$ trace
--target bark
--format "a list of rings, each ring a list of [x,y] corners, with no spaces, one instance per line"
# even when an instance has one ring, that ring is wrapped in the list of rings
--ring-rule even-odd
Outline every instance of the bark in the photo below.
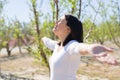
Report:
[[[32,4],[34,16],[36,28],[38,40],[38,47],[40,54],[41,55],[43,60],[44,60],[47,65],[48,69],[49,68],[49,64],[45,53],[44,53],[40,43],[40,32],[39,25],[39,21],[38,17],[39,17],[37,12],[36,9],[36,5],[34,4]]]

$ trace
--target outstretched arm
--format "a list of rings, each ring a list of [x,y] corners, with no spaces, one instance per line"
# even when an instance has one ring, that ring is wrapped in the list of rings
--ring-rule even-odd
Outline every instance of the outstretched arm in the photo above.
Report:
[[[117,65],[117,60],[110,54],[108,53],[113,53],[113,50],[108,47],[101,45],[97,44],[93,44],[92,46],[91,44],[91,51],[93,54],[93,55],[98,61],[106,63],[113,65]]]
[[[93,44],[87,45],[89,44],[84,44],[84,45],[86,49],[81,49],[80,52],[81,54],[85,54],[85,52],[88,53],[92,54],[98,61],[106,63],[113,65],[116,65],[117,63],[116,59],[111,55],[108,53],[113,53],[113,50],[105,46],[98,44]]]
[[[111,55],[108,53],[113,53],[112,49],[109,48],[99,44],[92,44],[80,43],[74,42],[70,44],[67,50],[68,50],[70,54],[75,54],[73,53],[78,54],[80,53],[82,55],[90,54],[95,57],[98,61],[110,64],[115,65],[117,64],[117,62],[115,58]]]
[[[43,36],[42,41],[45,45],[47,47],[51,50],[54,50],[55,46],[57,43],[57,41],[55,41],[49,38],[45,37],[44,38]]]

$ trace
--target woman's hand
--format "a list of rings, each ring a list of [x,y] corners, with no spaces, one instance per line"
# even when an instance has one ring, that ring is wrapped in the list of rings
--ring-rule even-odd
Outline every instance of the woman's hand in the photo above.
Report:
[[[107,63],[113,65],[117,65],[117,62],[115,58],[111,55],[108,53],[113,53],[113,50],[107,47],[97,44],[92,44],[90,48],[90,51],[97,60],[101,62]]]
[[[41,40],[43,43],[44,41],[47,37],[42,37]]]

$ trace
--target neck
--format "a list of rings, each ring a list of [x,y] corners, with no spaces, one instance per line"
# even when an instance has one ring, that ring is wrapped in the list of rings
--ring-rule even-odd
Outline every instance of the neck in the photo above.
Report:
[[[59,36],[61,37],[57,37],[59,38],[61,43],[60,46],[63,46],[63,44],[65,40],[67,37],[68,36]]]

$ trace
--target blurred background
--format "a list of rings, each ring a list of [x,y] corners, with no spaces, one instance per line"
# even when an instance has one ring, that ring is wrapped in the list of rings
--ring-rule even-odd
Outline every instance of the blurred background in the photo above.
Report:
[[[14,80],[14,78],[19,80],[19,78],[23,79],[24,80],[25,78],[39,80],[49,80],[49,58],[52,52],[45,47],[41,42],[41,37],[46,36],[57,40],[57,38],[53,35],[52,30],[54,26],[54,22],[60,18],[62,16],[66,14],[71,14],[77,17],[83,23],[84,35],[84,42],[87,43],[98,43],[109,47],[113,49],[115,54],[111,54],[118,60],[119,63],[120,59],[120,0],[0,0],[0,74],[1,79],[5,80],[7,79]],[[80,67],[76,76],[78,80],[118,80],[120,79],[119,74],[120,70],[120,66],[118,64],[117,66],[109,65],[102,63],[99,62],[95,60],[90,56],[82,56],[81,60]]]

